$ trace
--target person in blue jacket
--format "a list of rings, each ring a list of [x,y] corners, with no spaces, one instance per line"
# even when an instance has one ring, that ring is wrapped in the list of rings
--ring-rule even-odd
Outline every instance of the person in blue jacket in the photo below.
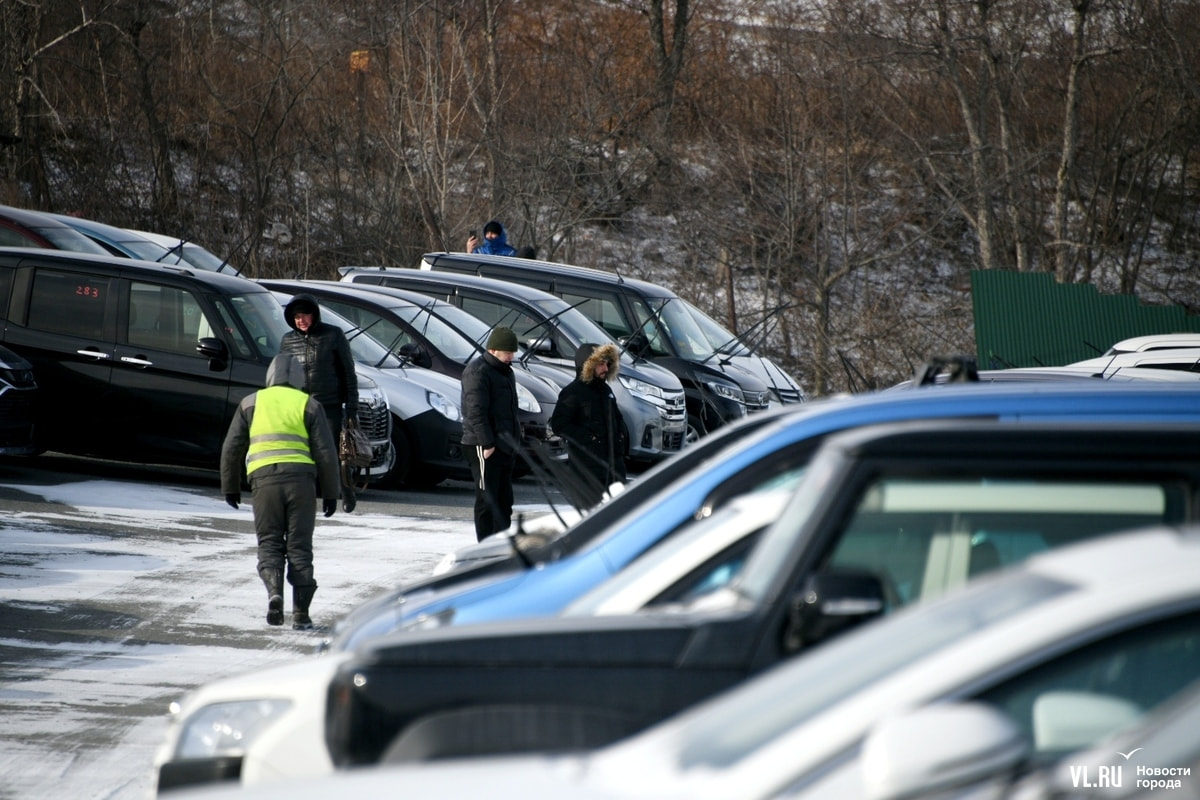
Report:
[[[517,254],[516,249],[508,244],[504,227],[498,220],[493,220],[484,225],[482,242],[473,232],[469,238],[466,247],[466,252],[484,255],[512,256]]]

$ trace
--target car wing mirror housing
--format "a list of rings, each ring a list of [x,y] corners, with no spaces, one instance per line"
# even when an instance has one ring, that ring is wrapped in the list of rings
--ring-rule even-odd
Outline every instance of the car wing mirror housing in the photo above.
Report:
[[[197,341],[196,352],[210,360],[210,369],[217,371],[223,370],[228,363],[229,357],[229,350],[225,343],[220,339],[213,337],[202,337]]]
[[[992,706],[975,702],[934,704],[885,719],[875,726],[864,741],[861,753],[861,771],[865,800],[901,800],[905,798],[936,796],[968,796],[975,797],[999,797],[1011,785],[1032,752],[1028,739],[1008,716]]]
[[[831,570],[810,575],[800,592],[792,598],[784,647],[787,652],[793,652],[807,646],[830,638],[850,628],[883,614],[886,608],[883,581],[873,573],[857,570]]]
[[[401,345],[397,353],[401,359],[409,362],[419,367],[428,368],[432,368],[432,358],[423,348],[412,342]]]

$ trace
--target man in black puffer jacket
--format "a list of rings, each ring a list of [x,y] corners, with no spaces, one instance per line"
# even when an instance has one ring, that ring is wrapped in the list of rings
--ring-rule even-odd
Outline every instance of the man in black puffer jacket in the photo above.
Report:
[[[583,344],[576,350],[577,377],[560,392],[550,423],[554,433],[566,440],[570,469],[575,472],[577,479],[570,484],[572,498],[580,507],[589,508],[599,502],[610,484],[626,480],[624,461],[628,435],[627,429],[608,382],[618,374],[620,351],[612,344],[597,345]]]
[[[303,293],[294,296],[284,308],[285,318],[292,330],[283,336],[279,352],[294,355],[303,366],[305,377],[304,391],[320,403],[325,412],[335,444],[338,440],[344,418],[356,419],[358,411],[357,377],[354,361],[347,338],[339,327],[321,321],[319,305],[314,295]],[[353,487],[343,484],[343,507],[348,514],[356,504]]]
[[[463,432],[462,441],[463,451],[475,483],[474,519],[478,541],[510,526],[513,503],[513,473],[522,436],[518,411],[516,380],[511,364],[518,347],[517,337],[511,329],[499,326],[490,335],[486,345],[487,351],[469,362],[461,378],[462,390]]]

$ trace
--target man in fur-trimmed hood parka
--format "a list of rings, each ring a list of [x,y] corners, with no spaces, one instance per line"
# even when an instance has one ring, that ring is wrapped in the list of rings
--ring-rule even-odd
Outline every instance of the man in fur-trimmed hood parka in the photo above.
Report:
[[[625,459],[628,435],[625,424],[609,384],[619,370],[619,349],[613,344],[583,344],[577,350],[575,356],[578,377],[560,392],[550,423],[552,430],[566,441],[570,467],[578,479],[571,482],[578,485],[577,503],[588,508],[600,502],[609,484],[626,480]]]

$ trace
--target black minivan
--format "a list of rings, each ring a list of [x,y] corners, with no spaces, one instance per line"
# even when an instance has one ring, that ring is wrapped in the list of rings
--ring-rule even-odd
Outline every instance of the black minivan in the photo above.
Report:
[[[266,370],[287,328],[279,302],[269,290],[253,281],[229,275],[118,258],[44,249],[0,248],[0,322],[3,344],[32,363],[40,388],[35,430],[39,449],[142,463],[218,468],[221,444],[241,398],[263,387]],[[387,423],[386,400],[382,416]]]
[[[635,355],[645,357],[677,374],[686,393],[689,427],[702,434],[742,416],[776,405],[804,400],[798,385],[775,365],[757,355],[747,359],[742,353],[745,347],[732,333],[720,342],[711,341],[717,324],[706,317],[699,323],[700,312],[670,290],[662,286],[600,270],[521,258],[446,252],[425,254],[419,266],[425,270],[473,274],[531,286],[558,296],[579,309]]]

